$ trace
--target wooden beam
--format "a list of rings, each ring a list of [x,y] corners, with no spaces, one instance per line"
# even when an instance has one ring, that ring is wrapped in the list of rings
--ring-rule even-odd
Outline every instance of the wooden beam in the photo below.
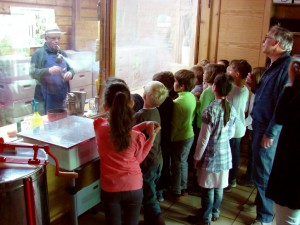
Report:
[[[201,6],[200,4],[201,10],[201,19],[200,23],[199,40],[199,46],[198,61],[205,60],[203,59],[208,59],[209,55],[208,56],[209,48],[210,31],[211,19],[210,21],[211,13],[212,9],[211,8],[210,0],[201,0]]]
[[[100,40],[100,55],[99,59],[100,63],[100,71],[98,79],[99,85],[99,91],[98,96],[102,96],[104,88],[105,81],[108,77],[114,75],[115,47],[115,29],[116,0],[100,0],[100,36],[99,34]]]
[[[265,1],[264,16],[262,28],[261,39],[262,41],[269,30],[270,22],[270,21],[272,6],[272,0],[267,0]],[[259,52],[258,66],[266,66],[266,56],[261,50],[260,53]],[[260,48],[260,49],[262,49],[262,43],[261,41]]]
[[[198,61],[199,44],[200,38],[199,31],[200,33],[201,16],[201,0],[198,0],[197,12],[196,23],[195,42],[194,59],[194,63],[195,65],[198,64],[199,60]]]

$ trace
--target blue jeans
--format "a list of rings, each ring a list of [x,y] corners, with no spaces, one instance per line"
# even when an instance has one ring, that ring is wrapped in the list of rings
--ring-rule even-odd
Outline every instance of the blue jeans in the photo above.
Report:
[[[182,141],[172,142],[171,149],[171,174],[172,172],[171,179],[171,190],[173,194],[181,195],[181,190],[186,189],[187,189],[188,171],[188,161],[187,163],[189,153],[192,145],[193,143],[194,137],[190,138]]]
[[[156,191],[156,184],[160,176],[163,164],[161,162],[161,164],[153,166],[146,171],[143,171],[143,189],[144,197],[143,201],[144,211],[144,219],[146,222],[150,221],[154,218],[161,214],[161,210],[160,205],[157,198]]]
[[[101,200],[104,205],[106,225],[110,225],[122,225],[120,224],[129,225],[138,225],[143,196],[143,192],[141,188],[139,190],[119,192],[106,192],[103,190],[101,190]],[[122,221],[122,210],[124,214],[123,217],[123,224]]]
[[[267,187],[275,155],[278,139],[279,134],[273,138],[273,143],[271,147],[266,149],[261,147],[261,141],[264,134],[266,128],[258,124],[253,122],[253,136],[252,145],[254,168],[254,181],[257,188],[257,196],[256,200],[257,205],[256,209],[257,215],[256,219],[261,222],[267,223],[272,222],[274,215],[273,208],[274,204],[272,200],[266,197],[265,194]]]
[[[229,172],[229,184],[234,180],[237,178],[238,169],[239,165],[240,153],[240,148],[241,138],[234,138],[230,139],[230,144],[232,156],[232,167]]]
[[[245,178],[246,181],[253,182],[253,171],[254,167],[253,162],[252,143],[253,135],[253,131],[249,129],[248,130],[248,157],[247,168]]]
[[[219,217],[220,215],[220,206],[222,201],[223,195],[223,189],[219,189],[213,188],[212,189],[202,188],[202,198],[201,202],[202,208],[202,216],[201,214],[202,220],[203,222],[208,223],[211,221],[212,216],[215,217]]]

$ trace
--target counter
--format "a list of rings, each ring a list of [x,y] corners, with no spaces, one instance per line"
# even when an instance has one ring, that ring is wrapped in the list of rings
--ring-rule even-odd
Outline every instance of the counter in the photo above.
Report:
[[[17,134],[19,137],[23,138],[24,142],[32,143],[37,144],[49,144],[51,151],[57,158],[59,162],[61,168],[71,171],[92,160],[98,157],[97,147],[96,147],[94,130],[93,127],[93,119],[86,118],[77,116],[68,116],[68,117],[28,130],[23,131]],[[50,163],[54,164],[53,163],[50,159]]]
[[[50,216],[51,222],[62,216],[68,212],[71,214],[71,221],[73,225],[78,225],[77,217],[92,207],[100,202],[100,167],[93,126],[93,119],[76,116],[68,116],[68,117],[31,129],[25,130],[18,133],[17,136],[27,143],[43,145],[48,144],[51,152],[57,157],[60,167],[66,171],[74,171],[79,173],[78,180],[74,179],[59,177],[55,177],[53,172],[55,168],[51,165],[47,165],[47,175]],[[50,164],[54,164],[51,158],[49,160]]]

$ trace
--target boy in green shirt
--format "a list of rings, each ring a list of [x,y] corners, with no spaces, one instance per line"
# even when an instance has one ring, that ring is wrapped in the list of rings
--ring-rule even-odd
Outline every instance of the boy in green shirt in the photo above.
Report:
[[[178,93],[178,97],[173,101],[174,103],[172,123],[171,144],[171,170],[172,174],[171,179],[171,193],[175,199],[175,200],[179,200],[180,196],[184,196],[187,195],[188,162],[187,161],[188,155],[194,139],[194,134],[192,125],[196,106],[196,99],[194,95],[190,92],[194,86],[195,80],[195,76],[193,72],[189,70],[180,70],[175,73],[174,78],[175,76],[174,90]]]

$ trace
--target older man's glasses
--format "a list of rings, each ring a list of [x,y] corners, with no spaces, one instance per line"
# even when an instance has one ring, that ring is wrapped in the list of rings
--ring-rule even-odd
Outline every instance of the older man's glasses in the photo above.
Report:
[[[56,40],[60,41],[61,39],[61,37],[51,37],[47,36],[47,38],[49,38],[51,40],[55,41]]]
[[[270,36],[266,35],[263,40],[264,43],[267,39],[271,39],[275,40],[275,38]]]

